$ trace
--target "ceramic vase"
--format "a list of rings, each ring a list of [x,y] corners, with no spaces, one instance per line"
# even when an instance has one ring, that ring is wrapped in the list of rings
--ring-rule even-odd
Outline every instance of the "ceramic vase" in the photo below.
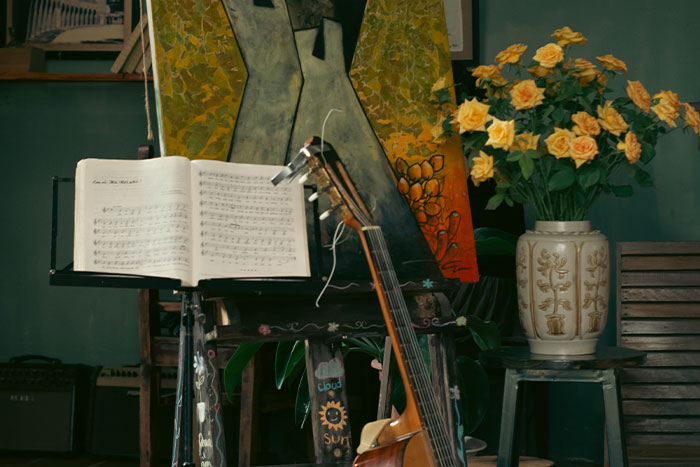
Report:
[[[594,353],[599,336],[604,329],[607,320],[609,296],[609,247],[606,237],[599,232],[591,229],[589,221],[537,221],[534,230],[528,231],[519,238],[516,251],[516,264],[519,316],[532,353],[554,355],[578,355]]]

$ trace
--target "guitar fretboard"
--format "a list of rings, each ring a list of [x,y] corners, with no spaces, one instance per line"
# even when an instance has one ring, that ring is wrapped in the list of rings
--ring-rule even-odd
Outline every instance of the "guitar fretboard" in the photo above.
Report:
[[[388,327],[394,328],[400,355],[396,356],[404,361],[408,375],[409,383],[414,393],[419,414],[425,431],[428,437],[438,467],[451,467],[456,465],[449,435],[436,401],[434,391],[429,379],[427,367],[423,358],[413,325],[398,282],[381,230],[378,226],[363,227],[369,246],[369,253],[374,263],[376,273],[381,281],[381,286],[388,302],[388,311],[391,321],[386,323]]]

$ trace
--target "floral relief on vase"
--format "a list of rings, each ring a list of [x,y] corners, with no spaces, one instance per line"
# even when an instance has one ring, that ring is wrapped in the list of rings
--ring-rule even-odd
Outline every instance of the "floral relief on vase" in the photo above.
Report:
[[[573,311],[570,299],[564,298],[559,295],[571,289],[572,281],[566,279],[570,271],[566,268],[567,262],[567,258],[556,252],[551,253],[546,249],[542,249],[537,260],[538,265],[537,270],[544,279],[537,279],[537,286],[542,293],[547,294],[551,294],[538,303],[538,309],[546,313],[550,311],[552,312],[545,315],[547,322],[547,332],[551,335],[564,335],[565,315],[559,310]]]
[[[602,330],[604,316],[607,311],[608,275],[608,253],[606,245],[599,248],[593,250],[591,254],[587,255],[586,261],[587,261],[586,271],[590,276],[590,280],[584,280],[584,286],[586,291],[582,308],[588,312],[589,322],[587,333],[596,333]]]

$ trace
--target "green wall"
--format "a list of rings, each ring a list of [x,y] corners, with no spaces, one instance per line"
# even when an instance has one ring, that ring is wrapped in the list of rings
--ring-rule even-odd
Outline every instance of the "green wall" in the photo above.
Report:
[[[117,365],[138,363],[138,344],[136,291],[130,290],[49,286],[51,223],[51,176],[72,177],[78,160],[86,157],[135,158],[138,145],[146,143],[146,122],[144,106],[144,84],[139,82],[117,83],[20,82],[0,81],[0,149],[3,179],[0,183],[0,194],[4,202],[0,244],[2,248],[2,264],[0,271],[0,361],[6,361],[14,355],[39,354],[60,358],[66,363],[84,363],[94,365]],[[59,266],[66,266],[72,259],[72,230],[71,187],[65,193],[67,203],[58,230],[69,229],[59,239]],[[103,61],[48,62],[47,71],[107,72],[111,62]]]
[[[530,45],[524,57],[531,58],[537,48],[552,40],[550,34],[556,29],[566,26],[584,34],[589,40],[584,46],[572,46],[572,54],[594,60],[595,56],[611,53],[627,63],[629,72],[624,76],[609,83],[616,92],[623,94],[627,79],[640,80],[652,94],[662,89],[670,89],[677,93],[682,102],[700,102],[700,29],[697,24],[700,13],[700,2],[693,0],[629,0],[619,1],[590,0],[585,2],[554,0],[480,0],[480,17],[481,63],[491,63],[496,53],[513,43],[521,42]],[[615,243],[622,241],[700,240],[700,189],[696,186],[700,173],[700,156],[698,136],[676,131],[660,139],[655,160],[649,165],[655,184],[655,188],[636,188],[633,198],[602,197],[595,204],[590,215],[593,226],[608,236],[613,253]],[[548,421],[549,425],[549,450],[551,458],[578,458],[602,463],[602,397],[596,385],[551,385]],[[611,315],[604,337],[606,343],[615,344],[615,317]],[[613,255],[611,283],[611,304],[615,303],[615,272]],[[526,227],[532,228],[532,214]]]

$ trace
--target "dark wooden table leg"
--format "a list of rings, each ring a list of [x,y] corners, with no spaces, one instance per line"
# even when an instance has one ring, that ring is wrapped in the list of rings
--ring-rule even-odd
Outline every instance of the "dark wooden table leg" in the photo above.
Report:
[[[350,464],[355,456],[349,421],[345,371],[340,344],[334,348],[322,340],[311,339],[306,341],[306,364],[310,398],[310,420],[312,425],[316,463],[321,464],[343,463]]]

